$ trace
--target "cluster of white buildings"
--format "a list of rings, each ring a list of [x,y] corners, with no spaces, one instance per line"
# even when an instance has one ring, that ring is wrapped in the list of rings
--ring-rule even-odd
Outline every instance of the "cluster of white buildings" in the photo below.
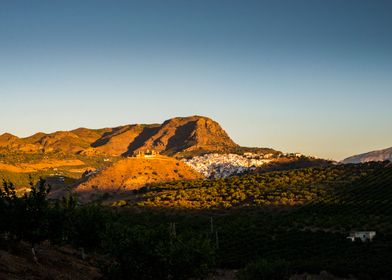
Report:
[[[230,154],[208,154],[201,156],[197,156],[190,159],[185,159],[184,162],[206,177],[209,178],[225,178],[231,175],[240,174],[245,172],[254,170],[259,167],[271,161],[269,156],[266,157],[262,155],[249,153],[245,153],[244,155]]]
[[[365,242],[369,241],[372,242],[374,238],[376,235],[376,231],[353,231],[355,232],[351,232],[347,239],[353,242],[357,240],[362,240],[360,241]]]

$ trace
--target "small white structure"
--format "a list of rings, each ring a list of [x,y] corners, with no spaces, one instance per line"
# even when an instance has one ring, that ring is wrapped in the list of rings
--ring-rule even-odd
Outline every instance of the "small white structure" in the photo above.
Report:
[[[356,239],[360,239],[363,242],[369,241],[371,242],[376,235],[376,232],[374,231],[354,231],[356,232],[351,232],[349,236],[346,238],[354,242]]]
[[[136,157],[140,158],[141,157],[148,158],[152,157],[156,157],[159,153],[154,150],[149,150],[143,151],[139,150],[136,154],[135,152],[133,156]]]

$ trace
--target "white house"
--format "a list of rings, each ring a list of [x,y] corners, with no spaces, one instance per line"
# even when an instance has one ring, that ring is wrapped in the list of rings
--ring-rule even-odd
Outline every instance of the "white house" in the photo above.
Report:
[[[375,236],[376,236],[376,232],[374,231],[354,231],[356,232],[351,232],[349,236],[346,238],[352,241],[356,241],[354,240],[359,239],[363,242],[370,241],[372,241]]]

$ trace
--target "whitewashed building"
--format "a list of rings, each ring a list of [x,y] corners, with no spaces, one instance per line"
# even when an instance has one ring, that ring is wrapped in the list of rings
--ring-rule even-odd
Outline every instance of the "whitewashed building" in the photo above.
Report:
[[[371,242],[376,235],[376,232],[374,231],[353,231],[355,232],[351,232],[349,236],[346,238],[352,241],[356,241],[354,240],[359,239],[363,242],[369,241]]]

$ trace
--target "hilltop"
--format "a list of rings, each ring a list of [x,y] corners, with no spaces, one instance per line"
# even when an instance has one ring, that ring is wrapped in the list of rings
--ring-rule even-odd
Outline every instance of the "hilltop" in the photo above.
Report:
[[[357,155],[349,157],[343,160],[342,163],[346,164],[351,163],[355,163],[353,164],[359,163],[363,163],[373,161],[383,161],[387,160],[392,161],[392,147],[386,149],[374,151]]]
[[[126,125],[112,128],[94,129],[81,128],[69,131],[58,131],[50,134],[42,133],[37,133],[29,137],[21,138],[7,133],[0,136],[0,148],[11,152],[16,151],[30,153],[54,153],[94,155],[123,156],[132,155],[140,151],[154,150],[161,154],[171,156],[183,156],[213,152],[231,152],[242,149],[228,135],[218,123],[209,118],[201,116],[192,116],[188,117],[178,117],[170,119],[160,124],[140,124]]]
[[[96,192],[104,192],[113,193],[138,189],[149,183],[155,183],[185,180],[192,180],[204,178],[203,176],[184,163],[173,158],[162,156],[155,156],[157,157],[145,158],[132,157],[120,160],[102,171],[91,175],[83,182],[78,185],[75,189],[76,192],[80,194],[93,194]]]

